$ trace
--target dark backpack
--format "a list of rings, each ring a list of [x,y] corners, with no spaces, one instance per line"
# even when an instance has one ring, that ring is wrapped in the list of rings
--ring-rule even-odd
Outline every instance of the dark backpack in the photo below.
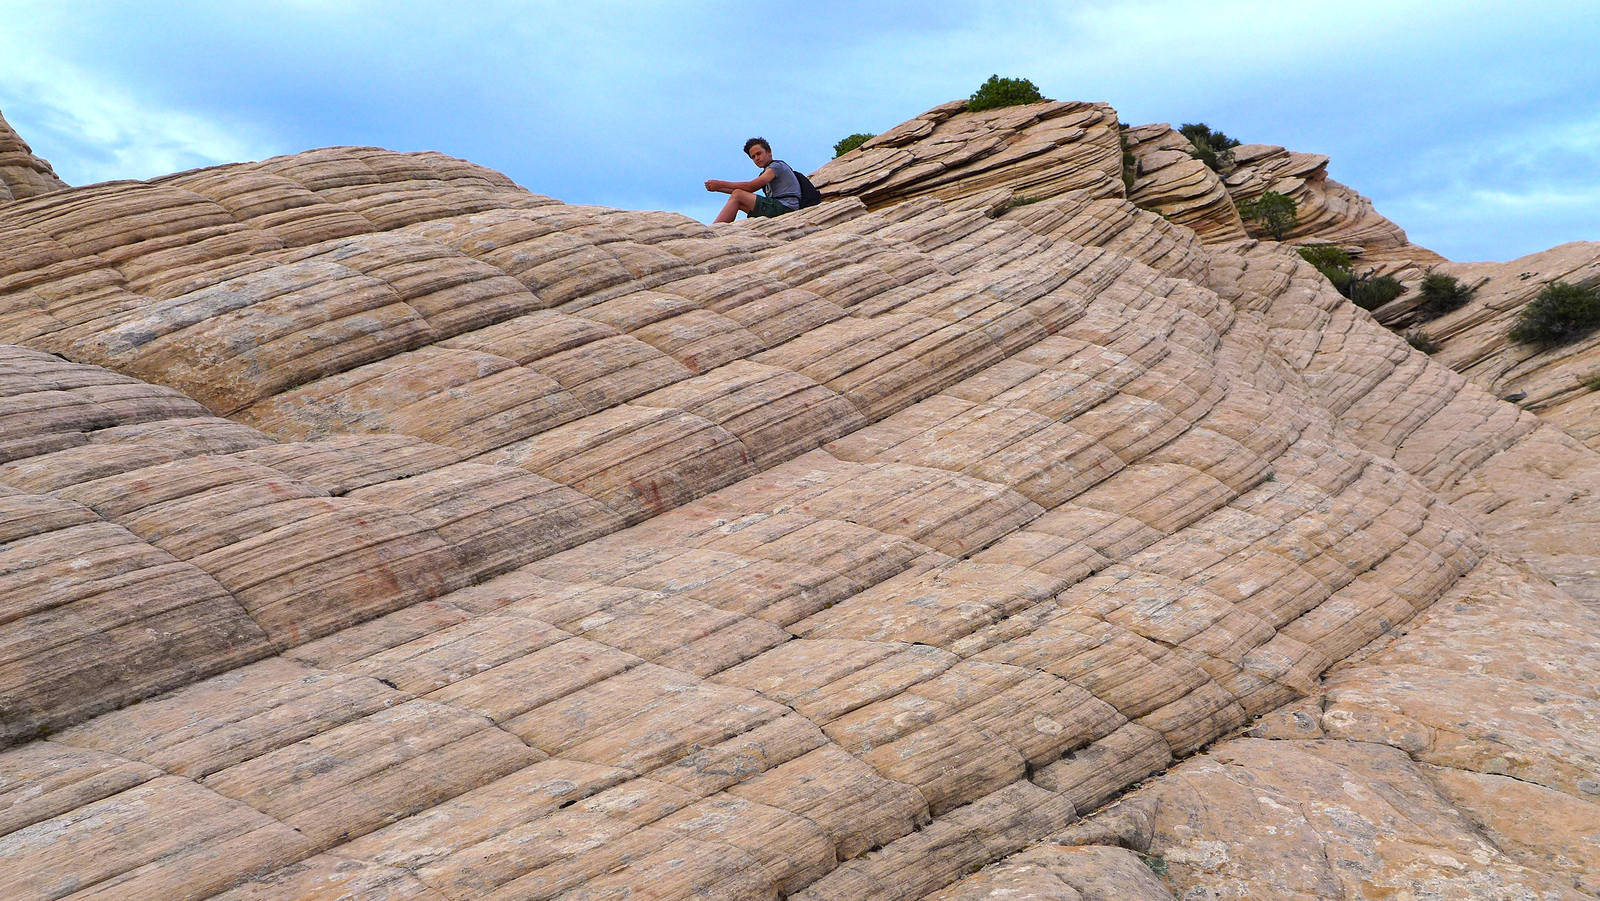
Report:
[[[804,174],[790,167],[791,172],[796,176],[800,191],[799,209],[821,204],[823,198],[820,193]]]
[[[819,191],[804,174],[790,167],[791,172],[796,176],[800,191],[799,209],[820,204],[823,199]]]
[[[800,190],[799,208],[804,208],[820,204],[823,198],[818,190],[805,175],[796,170],[792,170],[796,176]]]

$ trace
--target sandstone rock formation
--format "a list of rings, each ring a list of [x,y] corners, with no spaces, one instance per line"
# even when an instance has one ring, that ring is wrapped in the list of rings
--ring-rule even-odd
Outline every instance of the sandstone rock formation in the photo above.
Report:
[[[0,115],[0,202],[25,198],[61,188],[67,187],[55,174],[49,163],[33,154],[31,149]]]
[[[1600,701],[1589,679],[1600,636],[1600,455],[1418,352],[1344,300],[1288,247],[1245,239],[1223,243],[1124,200],[1115,112],[1101,104],[1045,104],[973,115],[940,106],[817,173],[832,202],[788,216],[711,229],[677,215],[568,206],[447,156],[340,148],[0,203],[0,506],[0,881],[15,898],[943,898],[1386,897],[1589,897],[1595,890]]]
[[[1207,245],[1265,236],[1258,226],[1241,220],[1237,206],[1270,190],[1289,195],[1297,204],[1300,222],[1287,238],[1290,243],[1334,243],[1349,249],[1363,265],[1384,271],[1420,274],[1420,268],[1443,261],[1439,254],[1410,243],[1401,227],[1377,213],[1368,198],[1327,177],[1328,157],[1259,144],[1236,148],[1233,162],[1220,176],[1191,155],[1190,141],[1166,123],[1121,128],[1114,110],[1103,104],[1051,102],[966,114],[960,101],[945,104],[878,136],[820,169],[812,179],[827,197],[859,197],[871,210],[921,197],[939,198],[964,207],[987,206],[997,211],[1079,192],[1087,200],[1125,199],[1191,232]],[[1122,185],[1122,145],[1133,155],[1132,187]]]

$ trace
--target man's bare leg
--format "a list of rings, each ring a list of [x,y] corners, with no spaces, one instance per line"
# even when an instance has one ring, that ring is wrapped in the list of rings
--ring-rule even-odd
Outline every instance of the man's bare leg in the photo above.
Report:
[[[744,190],[734,190],[714,222],[719,223],[726,223],[734,221],[739,211],[750,213],[755,207],[755,194]]]

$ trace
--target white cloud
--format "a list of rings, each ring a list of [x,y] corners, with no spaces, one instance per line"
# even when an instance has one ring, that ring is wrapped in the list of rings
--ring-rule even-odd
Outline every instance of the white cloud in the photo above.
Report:
[[[272,141],[257,128],[241,123],[217,121],[181,110],[144,103],[132,90],[91,75],[75,66],[29,46],[14,33],[10,38],[0,37],[0,106],[17,132],[31,144],[36,154],[49,160],[59,176],[70,184],[80,185],[115,179],[145,178],[223,162],[254,159],[277,152]]]

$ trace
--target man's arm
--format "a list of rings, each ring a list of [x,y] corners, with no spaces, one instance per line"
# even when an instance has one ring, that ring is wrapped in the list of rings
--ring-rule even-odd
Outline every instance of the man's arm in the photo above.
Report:
[[[770,166],[765,169],[754,179],[744,182],[732,182],[721,180],[708,180],[705,184],[706,190],[713,192],[730,193],[736,190],[744,190],[752,193],[761,189],[771,182],[776,174]]]

